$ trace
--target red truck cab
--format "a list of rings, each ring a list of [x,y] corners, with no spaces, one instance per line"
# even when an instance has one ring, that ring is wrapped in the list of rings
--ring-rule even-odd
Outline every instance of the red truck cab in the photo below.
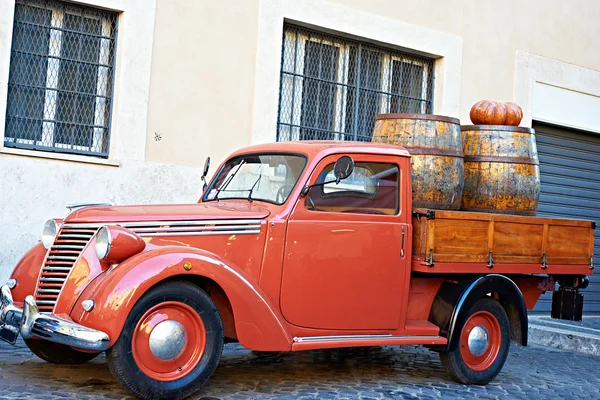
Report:
[[[18,264],[3,289],[0,310],[0,338],[13,343],[19,333],[37,356],[55,363],[83,363],[105,350],[110,370],[122,384],[140,398],[184,398],[199,388],[215,370],[225,342],[234,341],[256,351],[294,351],[341,347],[421,344],[436,350],[452,379],[468,384],[486,384],[500,372],[508,354],[510,339],[527,344],[527,309],[532,308],[542,292],[555,289],[557,281],[577,295],[591,271],[591,262],[553,262],[551,249],[544,270],[528,262],[490,265],[478,255],[465,254],[462,262],[444,263],[444,255],[436,256],[441,243],[452,243],[452,250],[469,241],[469,235],[457,228],[444,239],[433,220],[434,210],[412,210],[410,153],[399,146],[321,141],[264,144],[236,151],[221,165],[199,201],[194,205],[80,206],[62,220],[49,220],[42,240]],[[445,218],[467,227],[483,220],[490,235],[503,224],[523,232],[556,230],[565,225],[579,236],[567,239],[585,254],[593,229],[592,221],[548,221],[531,219],[501,220],[466,212],[470,217],[459,223],[454,215]],[[413,250],[431,244],[431,253],[413,255]],[[434,226],[439,234],[433,243]]]

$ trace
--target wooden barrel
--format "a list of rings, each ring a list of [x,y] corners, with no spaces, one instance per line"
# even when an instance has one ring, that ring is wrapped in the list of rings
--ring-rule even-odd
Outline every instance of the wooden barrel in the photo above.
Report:
[[[468,211],[478,211],[519,215],[536,216],[540,190],[540,177],[539,164],[534,129],[510,126],[480,125],[475,126],[462,126],[461,130],[463,145],[465,174],[462,201],[462,209]]]
[[[442,116],[418,114],[382,114],[377,116],[372,141],[400,145],[406,148],[411,154],[413,207],[454,210],[460,209],[463,186],[463,152],[461,140],[460,123],[458,119]]]

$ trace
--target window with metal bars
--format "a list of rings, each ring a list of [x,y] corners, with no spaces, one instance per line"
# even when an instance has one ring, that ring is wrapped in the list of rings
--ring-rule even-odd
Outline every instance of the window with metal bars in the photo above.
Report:
[[[109,149],[110,127],[117,27],[117,13],[53,0],[17,0],[15,7],[8,90],[4,145],[12,147],[107,157]]]
[[[277,133],[277,141],[310,140],[347,140],[370,141],[377,113],[432,113],[433,60],[363,42],[322,33],[287,24],[284,29],[281,68]]]

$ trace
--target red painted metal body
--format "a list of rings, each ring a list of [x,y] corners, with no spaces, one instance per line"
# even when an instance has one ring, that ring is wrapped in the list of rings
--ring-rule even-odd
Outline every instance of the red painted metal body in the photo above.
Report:
[[[489,368],[496,359],[500,349],[501,338],[500,327],[499,323],[492,314],[486,311],[478,311],[471,316],[466,322],[460,338],[460,350],[465,363],[474,371],[483,371]],[[478,327],[483,327],[489,336],[489,340],[490,344],[483,354],[475,356],[469,350],[468,341],[469,335],[472,329]]]
[[[109,228],[110,235],[112,240],[108,254],[102,260],[108,264],[119,263],[144,250],[146,243],[138,236],[131,231],[118,226],[114,226]]]
[[[413,259],[412,264],[413,271],[432,273],[439,273],[446,274],[451,273],[476,274],[481,273],[487,269],[487,263],[463,263],[459,262],[453,263],[436,263],[432,268],[424,259]],[[530,265],[527,268],[528,273],[552,274],[583,275],[589,275],[592,271],[589,265],[566,265],[556,264],[543,268],[540,263],[539,271],[530,271]],[[510,263],[494,263],[493,272],[504,274],[519,274],[524,273],[524,264]]]
[[[206,329],[201,318],[195,310],[188,305],[176,302],[163,302],[149,309],[141,318],[136,326],[132,340],[132,352],[137,365],[144,374],[162,382],[168,382],[183,378],[195,368],[202,358],[206,344]],[[163,360],[156,357],[150,349],[150,334],[162,321],[174,321],[182,325],[188,336],[184,347],[180,353],[171,359]]]
[[[96,304],[95,312],[85,312],[80,304],[76,305],[71,314],[75,322],[108,333],[112,343],[117,340],[128,314],[125,310],[129,311],[145,292],[156,284],[165,280],[197,276],[208,278],[219,285],[225,293],[231,304],[235,320],[235,328],[238,338],[243,345],[258,350],[274,350],[289,349],[291,340],[277,309],[258,286],[254,284],[246,272],[216,254],[203,250],[181,246],[164,246],[136,255],[110,271],[100,276],[86,288],[81,298],[93,298]],[[184,266],[187,262],[192,266],[188,271]]]
[[[285,204],[280,205],[261,201],[235,200],[203,201],[193,205],[167,205],[87,207],[71,213],[64,221],[65,226],[109,226],[115,234],[115,247],[108,262],[98,260],[92,238],[77,260],[57,300],[54,313],[68,316],[77,323],[108,333],[112,346],[119,337],[130,311],[145,293],[161,281],[183,279],[196,283],[207,291],[219,309],[224,325],[225,335],[254,350],[284,351],[353,346],[413,344],[443,345],[448,341],[428,319],[433,301],[446,276],[434,274],[419,260],[412,260],[411,189],[410,156],[404,148],[380,144],[324,142],[270,144],[250,147],[235,153],[231,157],[255,153],[291,153],[304,155],[308,163]],[[304,186],[315,182],[324,166],[335,161],[341,155],[350,155],[357,162],[378,162],[393,165],[399,169],[399,201],[397,212],[380,215],[310,210],[301,194]],[[24,296],[34,293],[47,250],[38,244],[20,261],[12,275],[19,283],[12,293],[16,301],[23,301]],[[532,308],[542,291],[552,289],[522,275],[515,282],[526,293],[527,307]],[[468,266],[459,263],[434,265],[445,273],[485,274],[489,272],[486,264]],[[520,274],[518,265],[498,265],[494,272]],[[92,299],[96,305],[92,311],[84,311],[81,301]],[[589,274],[589,270],[568,266],[570,273]]]
[[[35,246],[26,253],[17,264],[11,274],[11,278],[18,279],[18,284],[12,291],[12,295],[15,302],[22,303],[27,295],[35,293],[41,268],[42,265],[46,256],[47,250],[40,241]]]

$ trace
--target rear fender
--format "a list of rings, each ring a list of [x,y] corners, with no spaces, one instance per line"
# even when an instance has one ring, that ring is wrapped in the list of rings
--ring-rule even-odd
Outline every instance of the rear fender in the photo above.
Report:
[[[15,302],[23,302],[27,295],[35,295],[35,291],[40,272],[43,266],[47,250],[40,241],[25,254],[17,264],[9,277],[17,280],[17,286],[10,291]],[[1,281],[0,285],[4,283]]]
[[[509,320],[512,339],[526,347],[528,338],[528,327],[527,310],[523,296],[519,288],[512,280],[505,276],[497,274],[486,275],[457,280],[448,280],[442,284],[434,301],[428,320],[440,327],[440,334],[447,337],[448,341],[447,347],[443,350],[451,351],[457,348],[459,341],[461,328],[467,320],[469,311],[475,302],[491,293],[497,294],[499,301],[507,313]]]
[[[253,284],[238,267],[229,264],[219,256],[203,250],[184,247],[162,247],[157,249],[138,254],[96,278],[84,291],[78,300],[71,314],[73,320],[85,326],[106,332],[110,338],[110,347],[116,342],[131,310],[136,303],[150,288],[167,279],[198,277],[208,278],[215,282],[222,288],[230,302],[233,312],[237,337],[242,345],[253,350],[276,351],[291,350],[291,339],[283,324],[281,316],[258,286]],[[80,302],[88,299],[94,300],[95,306],[91,312],[84,312]]]

